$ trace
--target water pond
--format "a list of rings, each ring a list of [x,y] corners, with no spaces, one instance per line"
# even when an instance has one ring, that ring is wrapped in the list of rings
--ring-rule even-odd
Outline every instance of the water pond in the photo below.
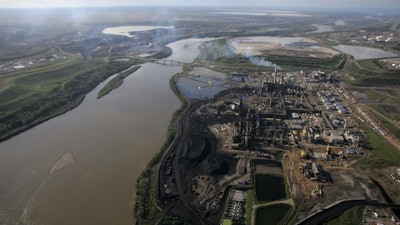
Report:
[[[158,29],[174,29],[174,27],[172,26],[121,26],[117,27],[113,27],[107,28],[103,30],[103,34],[121,35],[129,37],[133,37],[135,36],[130,33],[133,32],[146,31]]]
[[[276,204],[274,205],[268,206],[266,207],[258,208],[256,212],[256,225],[275,225],[280,223],[285,216],[290,210],[291,208],[292,207],[286,204]]]
[[[283,177],[278,175],[264,174],[256,174],[255,176],[256,194],[258,201],[265,202],[274,201],[286,198],[286,192],[285,188],[284,179]]]
[[[370,59],[383,58],[387,58],[399,56],[397,54],[387,51],[385,51],[381,49],[366,47],[361,46],[343,45],[332,46],[334,48],[345,53],[352,55],[357,60]]]
[[[228,88],[227,84],[223,81],[206,77],[189,75],[190,76],[183,77],[179,79],[177,85],[180,90],[187,98],[192,99],[200,99],[211,98],[220,92]]]
[[[334,31],[331,25],[327,25],[313,24],[313,26],[317,27],[317,30],[309,32],[306,33],[315,33],[330,32]]]

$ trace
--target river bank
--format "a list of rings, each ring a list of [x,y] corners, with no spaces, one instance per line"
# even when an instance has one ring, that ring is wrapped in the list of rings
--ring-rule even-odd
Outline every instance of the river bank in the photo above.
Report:
[[[188,103],[184,97],[179,91],[174,81],[175,77],[179,77],[178,73],[171,78],[170,83],[171,89],[179,99],[181,102],[181,107],[175,111],[168,126],[166,141],[159,151],[153,157],[141,174],[136,183],[135,204],[134,210],[135,224],[140,225],[152,225],[163,220],[163,224],[167,225],[171,217],[165,217],[164,213],[159,208],[157,199],[157,190],[156,190],[158,179],[158,168],[161,161],[165,156],[170,146],[174,141],[177,136],[178,122],[180,120],[183,113],[188,107]]]

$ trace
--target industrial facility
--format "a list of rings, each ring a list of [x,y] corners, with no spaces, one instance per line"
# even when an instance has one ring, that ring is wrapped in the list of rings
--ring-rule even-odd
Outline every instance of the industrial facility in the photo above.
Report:
[[[325,185],[335,185],[329,172],[331,168],[345,168],[353,160],[359,159],[364,153],[362,132],[352,118],[344,96],[340,93],[337,76],[316,70],[310,74],[305,71],[295,72],[278,71],[230,72],[229,82],[232,88],[224,90],[214,96],[205,98],[190,98],[190,105],[179,123],[185,124],[180,131],[182,137],[174,143],[160,165],[158,179],[158,200],[163,207],[171,207],[171,213],[186,218],[196,218],[210,224],[217,224],[224,219],[244,220],[246,212],[244,206],[247,193],[230,187],[239,187],[243,190],[250,189],[254,186],[255,167],[258,163],[291,164],[291,171],[283,167],[287,174],[292,172],[292,176],[285,175],[288,182],[298,184],[303,195],[309,198],[324,198],[330,193],[326,193]],[[279,157],[283,151],[285,158]]]

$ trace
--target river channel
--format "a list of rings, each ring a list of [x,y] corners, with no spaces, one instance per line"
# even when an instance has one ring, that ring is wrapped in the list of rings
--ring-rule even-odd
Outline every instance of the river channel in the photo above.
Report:
[[[172,75],[181,71],[181,67],[152,64],[143,64],[139,70],[126,78],[122,86],[100,99],[96,99],[97,93],[104,83],[88,94],[80,106],[62,115],[37,126],[0,144],[0,224],[14,224],[18,221],[29,224],[52,225],[119,225],[132,224],[135,186],[136,180],[151,158],[160,149],[166,138],[167,127],[173,113],[181,104],[170,88],[169,81]],[[198,54],[197,47],[204,39],[189,39],[170,44],[174,54],[169,59],[191,62]],[[50,174],[51,167],[66,153],[71,153],[74,160],[69,166]]]

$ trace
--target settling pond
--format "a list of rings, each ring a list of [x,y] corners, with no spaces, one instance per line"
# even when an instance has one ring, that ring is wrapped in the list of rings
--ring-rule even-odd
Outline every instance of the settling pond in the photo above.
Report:
[[[274,201],[286,198],[286,191],[285,187],[284,178],[283,177],[278,175],[264,174],[256,174],[255,177],[256,193],[258,201],[265,202]]]
[[[112,27],[104,29],[103,32],[104,34],[121,35],[129,37],[134,37],[133,32],[146,31],[160,29],[174,29],[174,27],[170,26],[122,26],[118,27]]]
[[[353,56],[356,60],[371,59],[384,58],[397,57],[398,55],[394,53],[380,49],[367,47],[358,46],[346,45],[338,45],[332,47],[347,54],[349,54]]]
[[[227,89],[228,88],[225,83],[225,82],[218,80],[201,76],[187,76],[179,79],[178,84],[177,82],[178,87],[180,90],[187,98],[192,99],[198,99],[211,98],[213,97],[220,92]]]
[[[256,214],[256,225],[276,225],[280,223],[285,216],[290,210],[291,208],[292,207],[286,204],[276,204],[274,205],[258,208]]]

